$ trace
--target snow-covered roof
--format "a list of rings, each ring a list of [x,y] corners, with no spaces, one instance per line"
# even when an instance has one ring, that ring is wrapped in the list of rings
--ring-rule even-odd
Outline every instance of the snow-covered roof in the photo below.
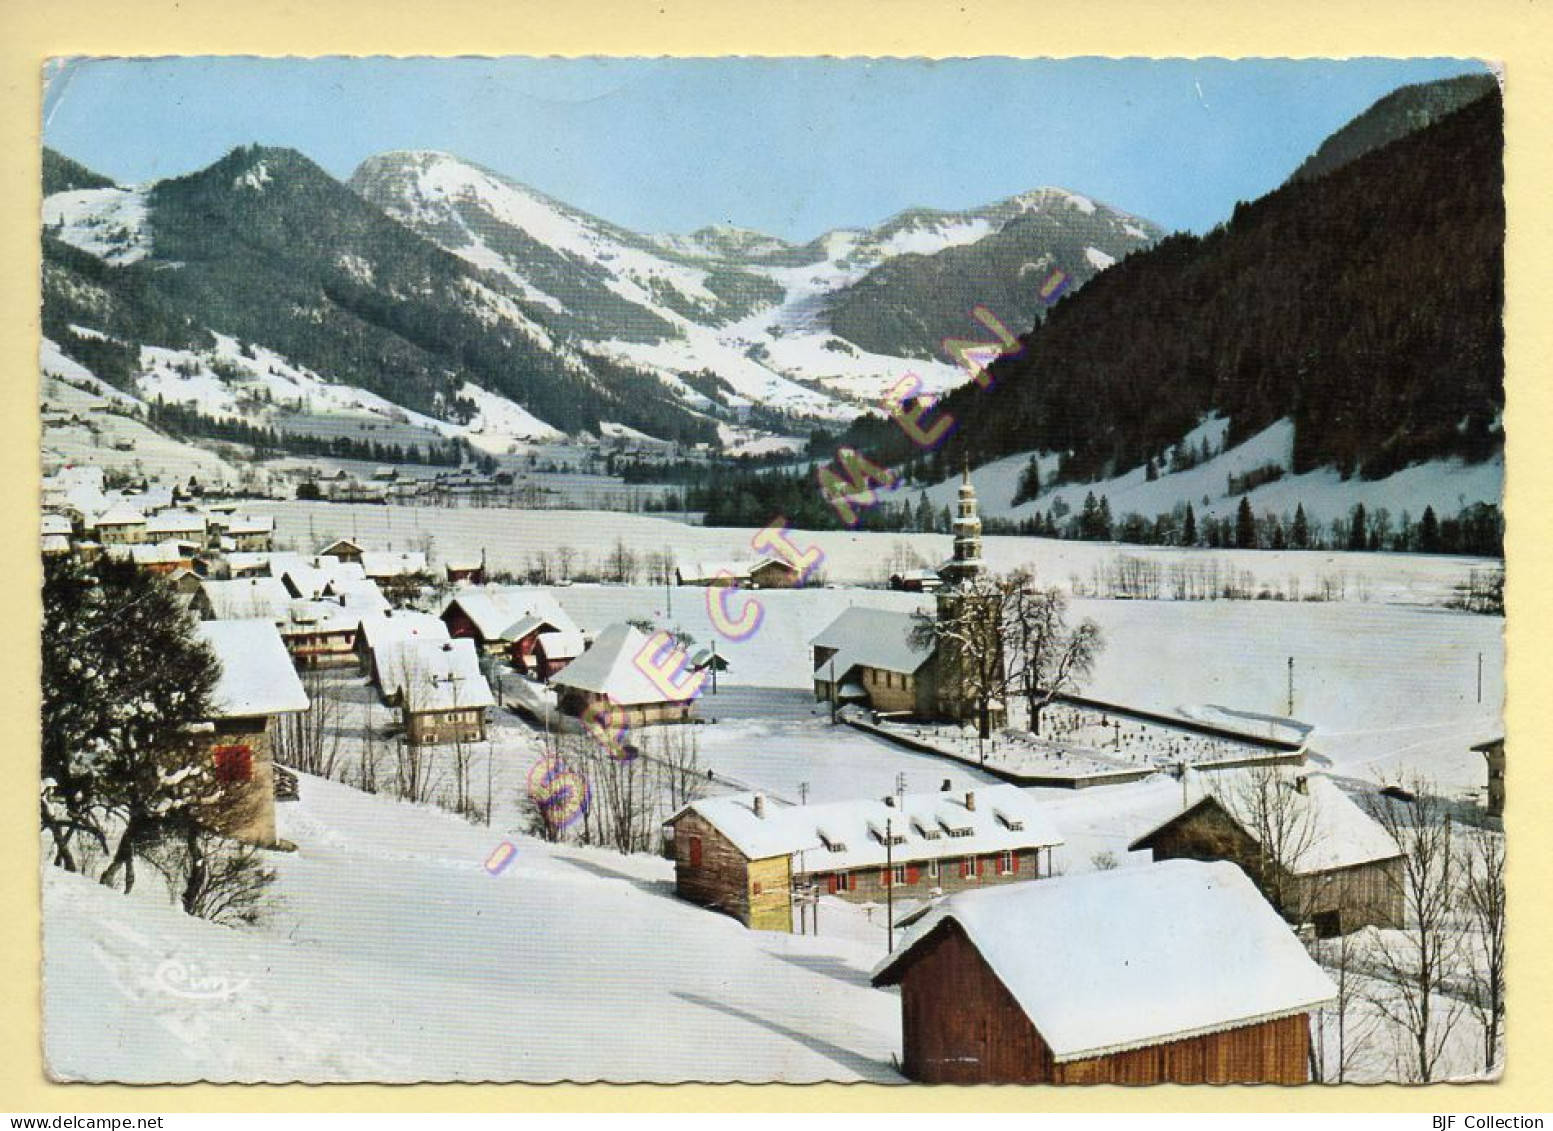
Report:
[[[68,552],[70,548],[70,542],[67,536],[60,534],[46,534],[41,535],[40,544],[40,550],[44,553],[55,553]]]
[[[221,672],[213,698],[219,718],[260,716],[307,710],[309,701],[276,627],[266,620],[220,619],[200,622],[196,627],[200,636],[213,650],[221,664]]]
[[[427,570],[427,559],[424,553],[416,551],[405,552],[395,551],[362,551],[361,564],[366,576],[374,578],[403,576],[412,574],[423,573]]]
[[[527,618],[538,618],[538,624],[546,624],[555,630],[570,631],[578,628],[552,595],[544,591],[521,587],[501,586],[484,586],[460,591],[449,603],[448,610],[457,605],[486,640],[518,640],[522,636],[508,634]]]
[[[548,660],[571,659],[581,655],[585,647],[585,640],[581,630],[563,630],[541,632],[537,638],[537,645],[543,649],[545,656]]]
[[[449,639],[448,627],[441,619],[431,614],[410,610],[386,610],[381,613],[362,616],[360,630],[368,648],[376,649],[394,640],[417,638],[439,641]]]
[[[1063,837],[1030,794],[1009,783],[960,792],[905,794],[894,807],[881,799],[859,799],[791,807],[766,796],[762,801],[763,816],[755,816],[755,794],[748,793],[698,800],[679,812],[694,811],[725,835],[749,860],[804,853],[800,870],[816,873],[885,865],[884,830],[888,827],[894,842],[890,855],[895,863],[985,855],[1007,850],[1055,846],[1064,843]]]
[[[1309,875],[1399,857],[1402,850],[1385,830],[1328,777],[1286,768],[1272,771],[1266,787],[1288,806],[1284,810],[1270,797],[1266,805],[1276,816],[1284,851],[1293,857],[1287,864],[1294,875]],[[1267,827],[1267,819],[1259,821],[1254,815],[1262,803],[1256,800],[1250,775],[1232,774],[1215,780],[1215,790],[1141,836],[1128,847],[1135,851],[1146,847],[1159,832],[1206,805],[1216,804],[1255,842],[1257,827]]]
[[[289,553],[261,551],[234,551],[224,554],[226,563],[233,574],[274,574],[283,570],[283,566],[279,564],[281,560],[296,562],[302,562],[300,555]]]
[[[351,554],[359,554],[363,548],[353,540],[346,538],[338,538],[321,551],[320,556],[334,556],[340,552]]]
[[[321,556],[315,563],[301,560],[286,562],[282,567],[272,563],[272,573],[278,569],[281,577],[299,597],[316,598],[328,594],[331,583],[365,580],[366,576],[362,566],[358,563],[348,563]]]
[[[496,700],[480,668],[478,651],[470,639],[440,640],[412,637],[390,641],[375,650],[384,691],[391,696],[405,694],[404,704],[413,712],[491,707]]]
[[[1096,1057],[1309,1012],[1334,998],[1337,990],[1240,868],[1229,862],[1174,861],[1005,886],[951,896],[916,922],[897,949],[872,973],[875,986],[896,984],[917,946],[950,918],[960,927],[1042,1036],[1058,1062]]]
[[[814,648],[836,649],[833,671],[837,680],[844,679],[851,670],[860,665],[892,672],[914,673],[931,658],[932,648],[913,646],[912,637],[917,622],[913,613],[858,607],[846,610],[810,642]],[[832,660],[828,660],[815,670],[830,675]]]
[[[177,540],[165,540],[155,544],[143,543],[121,546],[105,546],[105,552],[108,556],[130,560],[140,565],[167,564],[190,560],[198,548],[189,543]]]
[[[308,635],[327,633],[353,632],[358,629],[363,615],[361,610],[343,606],[336,601],[324,600],[298,599],[290,602],[286,620],[279,626],[283,636]]]
[[[213,613],[213,620],[233,620],[260,618],[280,622],[288,618],[291,595],[278,577],[249,577],[229,580],[205,581],[200,588]]]
[[[194,531],[203,534],[208,523],[204,515],[189,511],[174,511],[170,510],[157,513],[146,520],[147,535],[184,533]]]
[[[120,502],[113,504],[96,516],[91,525],[95,527],[112,526],[142,525],[147,521],[141,511],[126,503]]]
[[[275,521],[273,516],[248,516],[238,517],[234,516],[226,526],[226,532],[231,536],[261,534],[273,534]]]
[[[328,583],[325,591],[327,596],[336,599],[345,606],[366,611],[386,611],[392,606],[389,600],[381,591],[375,581],[364,577],[345,581],[335,580]]]
[[[41,534],[46,535],[59,535],[68,537],[72,535],[73,529],[70,519],[66,516],[58,514],[43,514],[41,522]]]
[[[603,630],[588,649],[554,676],[552,684],[608,696],[622,706],[667,702],[671,699],[634,661],[648,648],[648,636],[629,624],[615,623]],[[684,684],[685,676],[675,676],[675,682]]]
[[[677,568],[678,576],[683,583],[709,583],[725,577],[737,581],[747,581],[756,570],[771,565],[787,565],[779,559],[768,557],[746,560],[704,561]]]

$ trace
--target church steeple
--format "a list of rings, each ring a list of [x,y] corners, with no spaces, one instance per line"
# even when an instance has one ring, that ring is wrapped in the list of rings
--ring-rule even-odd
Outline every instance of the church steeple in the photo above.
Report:
[[[954,543],[952,559],[940,571],[947,586],[956,586],[973,580],[983,573],[981,534],[982,525],[978,512],[976,491],[970,479],[967,459],[962,472],[962,481],[958,491],[958,509],[953,525]]]

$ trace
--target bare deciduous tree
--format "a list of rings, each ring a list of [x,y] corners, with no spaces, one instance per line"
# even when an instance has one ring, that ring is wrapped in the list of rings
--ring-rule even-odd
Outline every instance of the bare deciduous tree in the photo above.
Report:
[[[274,723],[273,756],[276,762],[310,775],[333,779],[343,754],[343,737],[341,733],[341,703],[332,693],[320,668],[305,668],[301,677],[309,702],[308,710],[281,715]]]
[[[1482,1028],[1484,1044],[1484,1071],[1490,1073],[1498,1062],[1505,1014],[1506,933],[1505,920],[1505,850],[1503,834],[1484,829],[1473,831],[1466,855],[1462,885],[1462,899],[1471,929],[1470,962],[1470,1005]]]
[[[1070,630],[1067,620],[1068,607],[1066,594],[1058,587],[1037,587],[1029,571],[1017,571],[1009,577],[1014,586],[1008,610],[1007,628],[1012,656],[1012,675],[1026,703],[1030,730],[1039,735],[1041,712],[1060,694],[1076,692],[1087,681],[1105,644],[1099,626],[1089,618]]]
[[[1463,933],[1457,913],[1461,863],[1446,803],[1432,792],[1428,783],[1412,781],[1405,790],[1414,800],[1405,802],[1380,793],[1368,795],[1368,809],[1403,850],[1398,881],[1404,909],[1404,929],[1383,935],[1375,952],[1384,986],[1371,1000],[1405,1037],[1406,1051],[1399,1066],[1407,1078],[1424,1084],[1436,1079],[1448,1041],[1466,1009],[1464,1001],[1448,992],[1463,955]]]

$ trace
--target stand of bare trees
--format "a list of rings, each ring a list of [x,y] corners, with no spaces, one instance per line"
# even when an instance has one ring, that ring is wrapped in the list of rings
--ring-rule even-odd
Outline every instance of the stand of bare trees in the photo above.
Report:
[[[310,775],[333,779],[341,765],[344,750],[340,701],[328,693],[325,676],[319,668],[308,668],[300,675],[310,703],[307,710],[281,715],[274,721],[273,756],[276,762]]]
[[[1378,1010],[1394,1025],[1405,1043],[1398,1065],[1407,1079],[1425,1084],[1437,1078],[1449,1040],[1468,1007],[1458,993],[1457,976],[1470,957],[1460,907],[1459,887],[1463,865],[1446,802],[1415,781],[1408,788],[1412,801],[1401,801],[1383,794],[1370,795],[1369,811],[1404,851],[1399,883],[1405,911],[1405,927],[1400,931],[1383,934],[1374,955],[1384,987],[1371,999]]]
[[[1481,1027],[1483,1035],[1483,1065],[1485,1073],[1491,1073],[1500,1061],[1500,1050],[1505,1014],[1506,939],[1505,912],[1505,848],[1503,834],[1481,828],[1471,834],[1466,852],[1462,888],[1462,901],[1471,929],[1471,951],[1469,1004]]]
[[[1058,695],[1077,691],[1089,679],[1104,644],[1099,626],[1088,618],[1075,627],[1069,628],[1067,595],[1058,587],[1037,587],[1033,574],[1021,571],[1011,575],[1017,584],[1011,611],[1010,636],[1014,660],[1012,673],[1026,704],[1030,731],[1040,734],[1040,714]]]

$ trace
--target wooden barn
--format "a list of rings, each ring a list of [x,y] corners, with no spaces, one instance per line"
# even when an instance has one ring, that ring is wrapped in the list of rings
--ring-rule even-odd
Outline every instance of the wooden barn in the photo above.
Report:
[[[693,697],[675,698],[658,685],[637,662],[640,657],[650,662],[649,637],[631,625],[618,623],[605,628],[588,649],[552,677],[551,682],[557,689],[558,708],[564,713],[582,718],[590,709],[611,711],[609,718],[632,728],[666,723],[685,722],[693,717]],[[695,676],[682,672],[672,678],[677,686]]]
[[[485,558],[483,553],[477,557],[449,557],[444,562],[444,568],[447,581],[453,584],[465,583],[478,586],[486,583],[486,569]]]
[[[1064,840],[1031,796],[1013,785],[996,785],[958,793],[948,791],[800,806],[786,806],[758,794],[741,794],[700,800],[681,810],[668,821],[674,832],[677,892],[682,898],[733,915],[751,929],[792,931],[792,896],[795,889],[810,894],[826,894],[855,902],[883,902],[888,898],[922,900],[954,892],[1048,877],[1053,874],[1052,851]]]
[[[222,669],[212,698],[216,709],[206,740],[216,779],[226,787],[229,802],[216,831],[262,846],[276,842],[274,798],[275,776],[272,758],[272,735],[276,716],[309,709],[309,700],[274,625],[261,620],[205,621],[197,624],[198,637],[212,649]]]
[[[1372,925],[1387,928],[1403,926],[1402,851],[1382,827],[1326,776],[1274,770],[1230,774],[1218,780],[1217,789],[1131,843],[1131,850],[1151,850],[1155,859],[1227,860],[1239,865],[1290,922],[1313,924],[1320,935],[1332,936]]]
[[[676,568],[677,585],[708,587],[735,587],[751,589],[796,588],[802,583],[801,572],[790,563],[780,558],[767,557],[740,561],[706,562]]]
[[[873,975],[873,985],[901,987],[904,1074],[925,1083],[1112,1084],[1305,1083],[1309,1076],[1310,1013],[1336,997],[1337,990],[1242,871],[1230,864],[1180,860],[952,896],[923,916]]]

